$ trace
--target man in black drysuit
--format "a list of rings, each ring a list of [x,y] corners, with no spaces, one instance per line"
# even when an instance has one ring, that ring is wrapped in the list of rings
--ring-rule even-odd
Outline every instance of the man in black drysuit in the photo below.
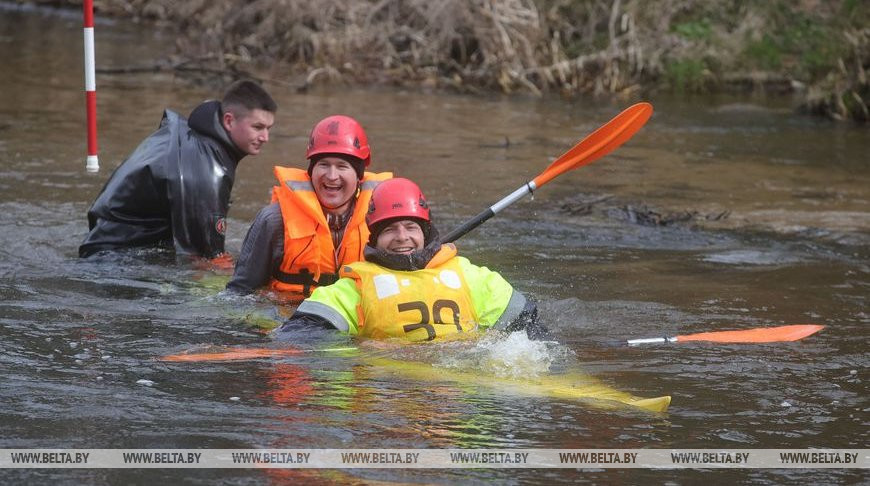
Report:
[[[101,251],[144,246],[172,246],[176,253],[211,259],[225,253],[226,217],[237,164],[245,155],[257,155],[268,140],[277,106],[269,94],[254,81],[242,80],[229,87],[221,101],[211,100],[198,105],[186,120],[171,110],[165,110],[159,129],[144,140],[130,156],[115,170],[88,212],[89,233],[79,248],[79,257],[87,257]]]

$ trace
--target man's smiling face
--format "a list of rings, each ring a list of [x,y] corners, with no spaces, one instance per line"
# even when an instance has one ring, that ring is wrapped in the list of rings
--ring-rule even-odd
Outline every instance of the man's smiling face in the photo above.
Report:
[[[343,158],[332,156],[326,156],[317,161],[311,171],[311,179],[314,190],[322,207],[328,212],[339,214],[344,212],[357,191],[358,184],[357,173],[352,164]]]

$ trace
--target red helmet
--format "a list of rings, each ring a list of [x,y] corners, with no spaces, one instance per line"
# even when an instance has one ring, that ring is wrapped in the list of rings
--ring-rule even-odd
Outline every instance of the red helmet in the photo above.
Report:
[[[361,159],[367,168],[370,164],[370,149],[365,132],[360,124],[353,118],[342,115],[334,115],[323,119],[315,125],[311,132],[306,155],[307,160],[319,154],[345,154]]]
[[[404,178],[394,178],[382,182],[373,190],[366,219],[366,223],[370,228],[378,223],[389,219],[400,218],[416,218],[430,223],[430,214],[427,201],[419,187],[413,182]]]

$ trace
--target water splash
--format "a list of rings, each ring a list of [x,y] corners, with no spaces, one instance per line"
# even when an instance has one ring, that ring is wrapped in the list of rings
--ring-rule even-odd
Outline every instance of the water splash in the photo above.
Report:
[[[444,353],[435,365],[458,370],[477,370],[500,377],[523,378],[532,378],[548,373],[553,365],[571,354],[570,348],[553,341],[536,341],[529,339],[524,331],[518,331],[509,334],[497,332],[488,333],[475,343],[473,347],[467,349],[460,353]]]

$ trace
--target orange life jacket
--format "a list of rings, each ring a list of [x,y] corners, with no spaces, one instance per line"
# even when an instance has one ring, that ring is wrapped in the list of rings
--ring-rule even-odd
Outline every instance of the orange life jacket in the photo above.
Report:
[[[337,272],[341,265],[363,260],[363,251],[370,235],[365,221],[372,190],[382,181],[392,177],[392,172],[376,173],[365,172],[352,214],[347,223],[339,247],[335,248],[325,215],[316,196],[307,171],[301,169],[276,166],[274,172],[280,184],[273,188],[272,200],[279,203],[284,223],[284,257],[278,272],[273,277],[270,287],[292,300],[307,297],[316,286],[334,283],[337,279]]]

